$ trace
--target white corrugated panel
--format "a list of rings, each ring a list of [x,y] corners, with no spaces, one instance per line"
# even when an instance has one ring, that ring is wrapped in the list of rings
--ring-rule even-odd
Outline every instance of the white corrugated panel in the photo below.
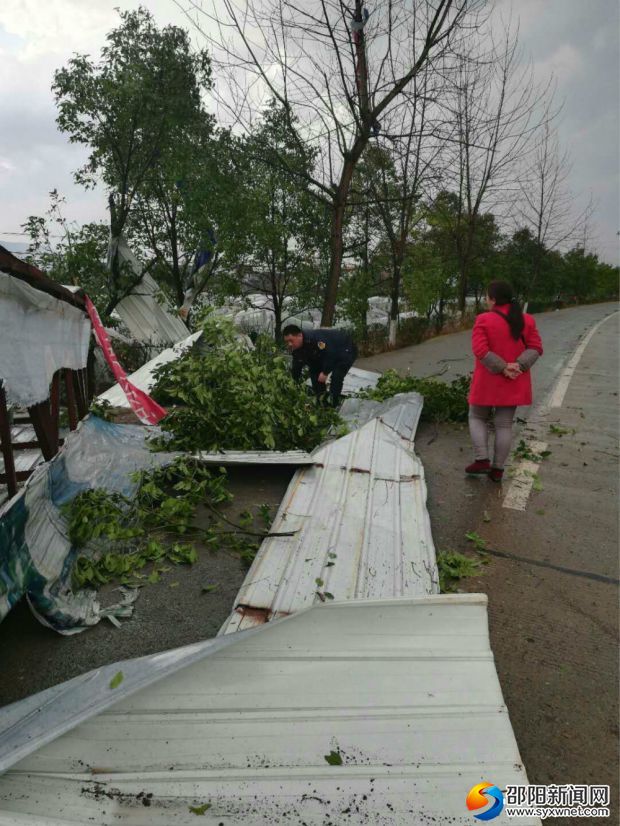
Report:
[[[438,577],[429,516],[426,507],[427,492],[422,465],[413,452],[405,449],[401,437],[379,419],[373,419],[361,428],[316,450],[313,455],[316,466],[299,470],[291,482],[272,526],[273,533],[295,532],[293,536],[275,536],[264,540],[235,601],[235,609],[219,633],[230,633],[307,607],[332,595],[336,600],[414,596],[438,593]]]
[[[183,353],[190,349],[193,345],[202,335],[202,330],[184,338],[172,347],[165,350],[143,365],[136,371],[127,377],[138,389],[148,393],[155,383],[154,374],[157,367],[180,358]],[[116,384],[98,397],[98,401],[106,401],[114,407],[129,407],[129,403],[125,394],[120,385]]]
[[[360,427],[374,418],[378,418],[401,436],[408,448],[413,448],[415,436],[423,407],[423,398],[418,392],[411,392],[397,395],[382,402],[367,399],[351,398],[345,399],[339,411],[341,417],[351,426]]]
[[[117,703],[20,761],[0,781],[0,824],[38,826],[121,823],[141,826],[203,823],[230,826],[362,824],[398,826],[473,823],[464,798],[474,784],[490,780],[500,786],[528,782],[502,696],[489,643],[484,595],[448,595],[421,599],[328,604],[265,626],[252,634],[231,636],[229,644],[150,686],[123,698],[120,684]],[[336,752],[343,765],[329,765],[325,758]],[[522,818],[523,826],[534,826],[539,820]],[[93,690],[102,690],[93,671]],[[495,823],[510,822],[503,812]]]
[[[363,370],[359,368],[352,367],[345,377],[342,391],[343,395],[354,395],[364,390],[375,387],[380,377],[379,373],[372,371]]]
[[[148,343],[170,345],[187,338],[188,334],[188,329],[179,316],[175,314],[168,302],[161,303],[156,299],[161,293],[156,283],[150,275],[146,274],[132,293],[117,304],[115,309],[135,339]]]
[[[194,458],[205,464],[214,465],[252,465],[256,464],[283,465],[311,465],[316,462],[312,455],[302,450],[278,451],[257,450],[251,451],[240,451],[227,450],[220,452],[212,452],[200,451],[194,454]]]

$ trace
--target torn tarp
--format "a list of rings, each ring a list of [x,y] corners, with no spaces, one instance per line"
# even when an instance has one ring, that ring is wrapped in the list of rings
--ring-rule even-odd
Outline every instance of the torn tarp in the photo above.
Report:
[[[131,495],[136,487],[130,476],[135,471],[169,464],[179,453],[152,453],[146,444],[146,437],[156,430],[136,426],[112,424],[90,415],[68,437],[62,449],[53,460],[39,467],[22,491],[0,510],[0,622],[21,597],[26,597],[36,617],[44,624],[63,634],[73,634],[95,624],[107,616],[126,616],[131,613],[130,603],[136,595],[124,590],[122,602],[102,609],[94,591],[82,590],[75,593],[71,590],[72,568],[78,553],[68,540],[66,523],[59,506],[71,500],[82,490],[100,488]]]

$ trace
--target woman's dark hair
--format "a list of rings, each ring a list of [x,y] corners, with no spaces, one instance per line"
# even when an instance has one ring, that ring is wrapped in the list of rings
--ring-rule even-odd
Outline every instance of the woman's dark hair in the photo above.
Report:
[[[497,306],[509,305],[506,317],[508,321],[512,337],[518,341],[523,332],[525,324],[522,310],[514,294],[512,286],[508,282],[499,280],[488,283],[487,294],[490,298],[495,300]]]
[[[293,335],[297,335],[302,332],[301,328],[294,324],[286,325],[282,331],[282,336]]]

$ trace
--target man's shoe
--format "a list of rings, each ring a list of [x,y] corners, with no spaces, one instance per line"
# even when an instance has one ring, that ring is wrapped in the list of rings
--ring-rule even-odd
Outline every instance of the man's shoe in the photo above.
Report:
[[[472,463],[465,468],[465,473],[469,475],[484,475],[488,474],[491,470],[490,462],[487,458],[482,460],[477,460]]]
[[[503,478],[504,471],[503,469],[492,467],[489,472],[489,477],[492,481],[497,483],[501,482]]]

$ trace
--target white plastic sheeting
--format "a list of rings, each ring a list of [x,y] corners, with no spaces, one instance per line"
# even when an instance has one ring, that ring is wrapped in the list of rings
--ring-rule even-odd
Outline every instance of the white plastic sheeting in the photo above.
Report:
[[[139,369],[128,376],[129,381],[137,388],[148,393],[152,388],[155,382],[154,373],[159,366],[179,359],[183,353],[190,349],[203,333],[199,331],[188,336],[170,348],[168,348],[143,365]],[[129,407],[129,403],[124,392],[118,383],[97,397],[99,401],[106,401],[114,407]]]
[[[464,798],[472,785],[489,779],[501,786],[528,782],[502,696],[489,643],[484,595],[448,595],[416,599],[326,604],[248,633],[136,661],[109,666],[1,711],[6,727],[0,741],[7,763],[31,751],[0,779],[0,825],[46,826],[125,823],[134,826],[194,824],[200,812],[200,823],[239,826],[345,823],[399,826],[472,823]],[[110,688],[111,674],[127,674],[117,689]],[[60,718],[65,733],[50,743],[47,732],[57,732]],[[325,758],[335,751],[343,765],[329,765]],[[540,824],[536,818],[522,818],[524,826]],[[503,812],[495,823],[509,823]]]
[[[429,516],[426,507],[427,493],[423,467],[413,451],[413,440],[421,407],[419,394],[404,394],[397,405],[392,402],[379,406],[378,415],[353,432],[314,451],[315,466],[300,469],[293,478],[272,525],[273,533],[294,532],[293,536],[274,536],[264,540],[235,601],[235,609],[219,633],[232,633],[300,610],[324,599],[393,598],[438,593],[438,576]]]
[[[64,301],[59,300],[13,276],[0,272],[0,378],[10,404],[27,407],[40,403],[49,398],[50,386],[53,375],[61,368],[79,370],[86,366],[90,331],[90,321],[84,312]]]

